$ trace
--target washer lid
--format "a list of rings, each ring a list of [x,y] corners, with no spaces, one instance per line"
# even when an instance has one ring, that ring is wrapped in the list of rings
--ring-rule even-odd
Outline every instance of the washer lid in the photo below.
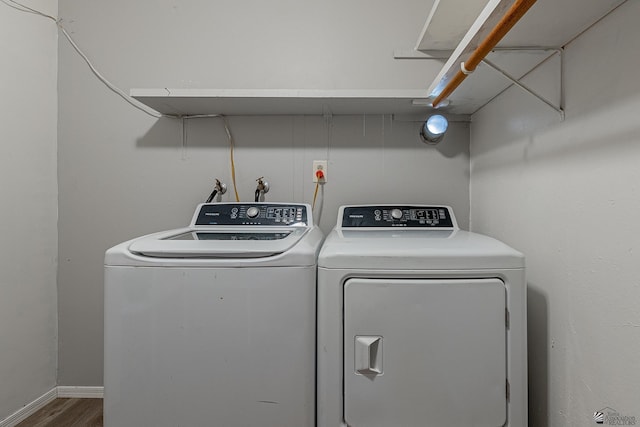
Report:
[[[281,228],[245,227],[240,228],[219,227],[215,228],[185,228],[147,236],[133,241],[128,248],[131,253],[147,257],[162,258],[252,258],[269,257],[285,252],[295,245],[309,229],[298,227]]]
[[[406,229],[384,230],[346,230],[337,228],[330,233],[321,250],[317,266],[327,268],[383,270],[464,270],[518,268],[524,268],[524,255],[498,240],[480,234],[459,230],[416,230]]]
[[[143,236],[117,245],[107,250],[105,254],[105,266],[214,267],[278,266],[283,267],[316,266],[317,256],[323,237],[318,227],[314,225],[310,205],[285,203],[238,203],[201,204],[197,207],[190,226]]]

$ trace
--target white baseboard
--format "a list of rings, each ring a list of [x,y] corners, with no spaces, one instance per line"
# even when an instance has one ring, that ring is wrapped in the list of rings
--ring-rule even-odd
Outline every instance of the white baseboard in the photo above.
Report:
[[[64,398],[103,398],[104,392],[104,387],[100,386],[57,386],[57,397]]]
[[[44,394],[30,403],[26,405],[6,418],[0,421],[0,427],[12,427],[20,423],[43,407],[47,404],[56,399],[58,395],[56,386],[54,388]]]
[[[56,398],[103,398],[104,392],[104,387],[100,386],[91,387],[89,386],[59,386],[52,389],[25,406],[18,410],[8,417],[0,421],[0,427],[12,427],[20,423]]]

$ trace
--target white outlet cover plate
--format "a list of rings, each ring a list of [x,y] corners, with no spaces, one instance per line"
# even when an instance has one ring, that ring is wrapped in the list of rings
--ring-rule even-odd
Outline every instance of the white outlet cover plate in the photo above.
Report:
[[[327,160],[314,160],[313,163],[313,182],[317,184],[318,180],[316,176],[316,171],[318,170],[322,170],[324,174],[324,178],[321,182],[327,182],[328,162]]]

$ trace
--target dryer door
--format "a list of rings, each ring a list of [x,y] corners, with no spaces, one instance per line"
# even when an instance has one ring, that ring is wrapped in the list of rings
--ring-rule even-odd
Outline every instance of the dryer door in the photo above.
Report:
[[[349,279],[344,286],[344,383],[345,421],[351,427],[428,426],[432,427],[469,426],[499,427],[505,425],[507,409],[506,382],[506,291],[504,283],[497,279],[470,279],[452,280],[418,279]]]

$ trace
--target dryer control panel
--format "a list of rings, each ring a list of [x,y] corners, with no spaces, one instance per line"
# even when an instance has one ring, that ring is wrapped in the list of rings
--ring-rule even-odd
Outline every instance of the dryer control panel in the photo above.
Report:
[[[197,209],[192,222],[191,226],[210,226],[214,225],[235,226],[255,225],[266,226],[307,226],[310,222],[310,216],[308,213],[308,206],[303,204],[263,203],[215,203],[213,204],[200,204]]]
[[[361,205],[357,206],[345,206],[341,208],[341,223],[339,217],[339,225],[343,228],[368,228],[391,227],[430,228],[445,228],[449,229],[457,227],[451,208],[447,206],[398,205]]]

